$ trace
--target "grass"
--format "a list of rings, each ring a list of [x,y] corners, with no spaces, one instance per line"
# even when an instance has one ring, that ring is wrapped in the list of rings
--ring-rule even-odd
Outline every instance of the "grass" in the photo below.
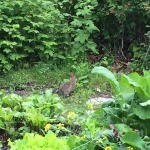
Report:
[[[71,64],[64,66],[52,68],[50,64],[39,63],[33,67],[25,69],[21,69],[17,71],[14,70],[10,72],[6,75],[0,76],[1,86],[1,88],[6,87],[10,90],[12,91],[19,90],[27,90],[36,92],[37,91],[43,91],[46,89],[50,88],[57,89],[65,80],[69,78],[69,76],[70,72],[74,72],[77,77],[78,81],[78,82],[74,91],[71,96],[66,98],[62,98],[62,100],[65,104],[66,109],[68,110],[77,111],[82,111],[86,107],[85,105],[86,101],[90,98],[91,95],[95,95],[98,91],[95,89],[100,89],[102,93],[108,92],[110,91],[110,87],[107,81],[102,77],[96,74],[91,74],[91,70],[93,67],[88,65],[89,64],[85,62],[85,63],[76,64],[78,63]]]

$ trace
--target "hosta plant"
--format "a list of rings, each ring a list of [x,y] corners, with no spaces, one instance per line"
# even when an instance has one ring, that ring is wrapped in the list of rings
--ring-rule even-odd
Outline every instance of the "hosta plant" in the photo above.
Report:
[[[97,73],[102,75],[106,77],[110,82],[113,91],[114,97],[114,101],[109,102],[102,105],[102,108],[98,109],[93,116],[99,123],[99,126],[104,126],[108,128],[108,127],[113,131],[114,135],[114,137],[121,140],[122,144],[127,144],[131,146],[136,147],[140,149],[144,149],[148,148],[148,145],[144,143],[143,139],[150,135],[149,125],[150,121],[150,72],[148,71],[144,71],[144,75],[142,76],[136,73],[132,73],[128,75],[122,74],[120,80],[117,80],[117,79],[112,72],[107,69],[103,67],[95,67],[92,71],[93,73]],[[133,141],[133,139],[135,139],[138,138],[137,140]]]

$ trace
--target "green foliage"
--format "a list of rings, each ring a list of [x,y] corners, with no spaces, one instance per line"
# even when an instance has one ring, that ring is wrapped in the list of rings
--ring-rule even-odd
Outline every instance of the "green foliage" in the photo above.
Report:
[[[79,1],[65,0],[62,1],[58,0],[53,1],[39,0],[33,3],[31,0],[24,1],[18,0],[12,3],[8,0],[0,2],[1,15],[0,20],[1,24],[0,29],[1,38],[0,36],[0,69],[4,72],[14,67],[24,67],[29,65],[29,62],[41,61],[45,62],[50,61],[56,64],[62,64],[62,61],[71,57],[76,60],[83,59],[78,57],[82,55],[86,56],[87,53],[97,53],[102,51],[109,51],[115,55],[120,55],[127,56],[133,53],[133,69],[141,66],[147,69],[149,68],[149,36],[148,27],[149,14],[148,16],[149,8],[149,2],[143,0],[137,1],[133,0],[129,1],[117,1],[119,0],[111,1],[83,0]],[[103,63],[107,64],[104,58]]]
[[[1,129],[5,130],[6,134],[10,136],[12,138],[17,138],[24,135],[25,132],[29,132],[36,131],[40,133],[44,127],[49,121],[50,123],[52,119],[56,120],[58,119],[54,119],[54,115],[57,118],[58,115],[62,112],[63,108],[63,106],[61,102],[60,103],[60,98],[56,95],[52,95],[52,90],[47,90],[44,95],[35,94],[25,98],[23,98],[19,96],[14,94],[6,95],[1,91],[0,100],[1,98],[0,105],[0,129]],[[15,132],[16,129],[19,132]]]
[[[130,145],[134,147],[141,148],[139,149],[144,149],[145,148],[144,145],[145,144],[141,137],[139,136],[140,135],[134,132],[127,132],[121,139],[122,142]]]
[[[45,149],[50,147],[51,149],[62,148],[60,145],[62,144],[68,149],[96,150],[109,148],[126,150],[128,147],[136,149],[149,149],[149,144],[150,138],[148,137],[150,132],[149,127],[149,110],[150,80],[150,71],[144,71],[144,75],[142,77],[136,73],[132,73],[127,76],[123,74],[118,80],[109,70],[103,67],[96,67],[91,71],[94,73],[100,74],[108,79],[114,92],[114,100],[105,103],[93,113],[89,115],[83,114],[84,109],[78,110],[82,108],[77,106],[77,111],[73,112],[70,107],[71,112],[67,115],[66,119],[63,110],[62,104],[57,96],[52,94],[51,90],[46,91],[45,95],[35,94],[25,98],[11,94],[12,95],[4,95],[3,91],[0,92],[1,104],[1,116],[0,128],[8,134],[12,142],[10,142],[11,148],[18,149],[19,146],[23,149],[37,149],[41,148]],[[77,75],[82,77],[84,73],[89,71],[87,64],[80,64],[77,69],[72,66]],[[88,84],[90,84],[89,78],[81,78],[78,83],[87,85],[83,81],[89,80]],[[36,134],[24,134],[31,132],[33,133],[37,132],[45,136],[43,136]],[[62,124],[57,124],[58,119],[65,122]],[[42,130],[45,126],[49,125],[49,129]],[[69,100],[74,101],[76,97],[73,96]],[[78,112],[81,111],[83,116],[79,116]],[[21,137],[25,135],[23,139],[17,140],[16,139]],[[80,126],[76,130],[75,126],[76,124]],[[93,74],[97,78],[101,78],[100,76]],[[84,93],[81,91],[80,97]],[[56,135],[52,134],[52,130]],[[79,130],[81,126],[82,130]],[[85,93],[86,91],[84,87]]]
[[[67,144],[67,140],[62,138],[57,138],[55,134],[51,133],[45,135],[45,137],[42,136],[37,134],[27,134],[27,132],[22,140],[17,140],[14,142],[10,142],[9,140],[9,145],[11,146],[10,150],[16,150],[18,149],[27,150],[31,149],[32,150],[36,149],[41,150],[63,150],[61,149],[66,150],[70,150],[69,146]]]
[[[107,69],[104,67],[95,67],[92,71],[92,73],[96,73],[100,74],[104,76],[108,76],[107,77],[111,83],[111,84],[113,87],[113,89],[116,95],[119,91],[119,87],[120,89],[119,84],[114,75],[112,74],[114,73],[112,73]]]
[[[150,57],[149,59],[150,51],[150,31],[149,31],[144,35],[146,35],[147,41],[147,43],[135,44],[133,43],[130,48],[133,52],[134,55],[133,56],[132,62],[133,62],[131,65],[132,70],[136,70],[139,71],[143,69],[144,68],[148,70],[150,67]],[[150,28],[149,25],[148,28]]]
[[[96,44],[91,37],[91,35],[97,32],[99,32],[99,30],[94,24],[94,20],[96,19],[94,15],[94,10],[95,8],[98,4],[97,0],[92,1],[90,0],[83,0],[79,2],[74,6],[74,7],[76,14],[77,15],[73,17],[73,21],[71,22],[71,26],[74,30],[73,34],[73,38],[72,45],[73,45],[72,52],[73,54],[84,53],[87,51],[91,51],[96,53],[97,51],[97,46]]]
[[[150,118],[149,117],[150,111],[149,107],[150,91],[149,93],[150,87],[149,81],[150,79],[150,72],[148,71],[144,71],[144,75],[142,76],[141,76],[136,73],[132,73],[128,75],[129,76],[123,74],[121,77],[120,81],[117,80],[111,72],[107,69],[103,67],[95,67],[92,71],[93,73],[97,73],[102,75],[104,76],[109,80],[115,95],[114,99],[115,100],[107,103],[104,103],[101,108],[95,112],[90,123],[94,118],[96,121],[100,121],[100,127],[106,127],[111,126],[109,127],[113,130],[114,136],[114,137],[119,138],[120,134],[122,136],[121,141],[122,141],[124,145],[125,143],[134,147],[138,147],[142,150],[148,148],[148,143],[145,143],[142,138],[147,136],[150,134],[149,125]],[[138,130],[138,134],[132,131],[137,130]],[[113,126],[111,125],[109,124],[113,124]],[[96,132],[92,132],[90,133],[94,133]],[[108,140],[112,142],[110,139]],[[132,137],[135,136],[136,138]],[[135,139],[133,140],[130,139]]]
[[[0,19],[2,23],[0,27],[1,32],[0,47],[1,48],[0,59],[1,62],[0,67],[5,70],[9,70],[12,68],[13,64],[16,65],[23,60],[41,60],[45,61],[51,58],[56,58],[63,59],[65,54],[68,50],[69,42],[69,35],[70,29],[67,22],[66,22],[63,14],[57,8],[53,2],[46,1],[40,0],[33,3],[31,0],[23,1],[18,0],[12,3],[8,0],[0,2],[1,8],[1,17]]]
[[[116,52],[120,52],[123,51],[126,55],[131,43],[138,42],[136,43],[149,42],[144,40],[144,34],[148,31],[146,27],[149,23],[148,24],[149,17],[148,13],[149,9],[149,3],[148,1],[136,0],[138,1],[133,0],[121,1],[117,0],[113,1],[103,0],[105,1],[99,2],[99,6],[96,11],[97,13],[97,23],[96,25],[100,31],[99,40],[108,43],[111,48],[111,50],[116,50]],[[102,44],[104,43],[100,43],[100,45]],[[141,18],[143,19],[138,19]],[[119,50],[116,49],[118,48]]]

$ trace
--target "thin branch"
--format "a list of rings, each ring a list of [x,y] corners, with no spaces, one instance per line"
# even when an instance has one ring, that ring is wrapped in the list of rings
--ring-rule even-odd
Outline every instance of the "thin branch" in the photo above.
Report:
[[[124,41],[122,36],[121,47],[120,52],[121,52],[123,57],[126,59],[127,59],[124,54],[122,50],[123,50],[124,45]]]

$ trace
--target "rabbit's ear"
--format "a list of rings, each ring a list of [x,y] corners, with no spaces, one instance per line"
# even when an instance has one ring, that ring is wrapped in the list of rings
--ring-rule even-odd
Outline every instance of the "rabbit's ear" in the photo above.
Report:
[[[70,78],[73,78],[75,76],[73,72],[70,73]]]

